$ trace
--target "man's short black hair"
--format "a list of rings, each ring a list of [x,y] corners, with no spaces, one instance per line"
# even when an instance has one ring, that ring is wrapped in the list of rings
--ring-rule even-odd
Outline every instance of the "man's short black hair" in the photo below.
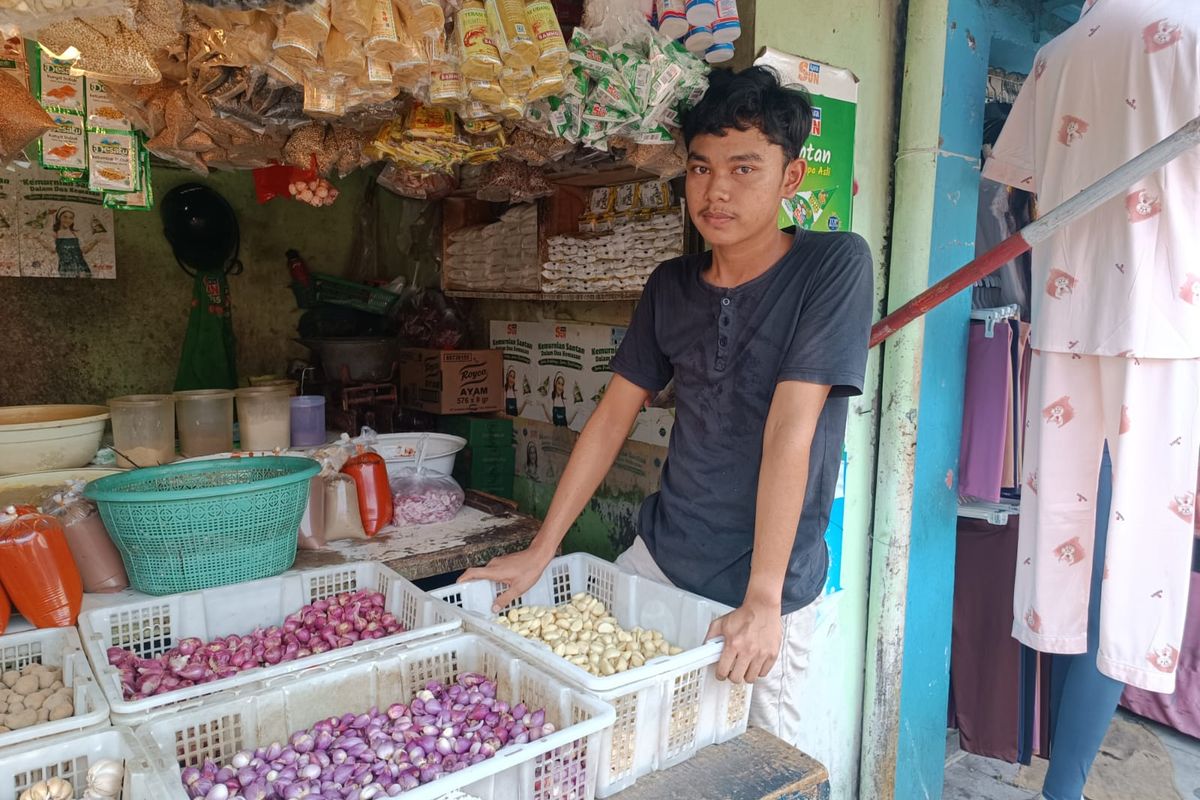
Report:
[[[789,163],[800,155],[811,130],[812,120],[812,105],[806,91],[783,86],[776,70],[765,66],[754,66],[737,72],[725,68],[711,71],[708,89],[701,100],[685,115],[682,128],[685,144],[689,147],[695,137],[704,134],[723,136],[728,129],[744,130],[759,129],[770,142],[782,147]]]

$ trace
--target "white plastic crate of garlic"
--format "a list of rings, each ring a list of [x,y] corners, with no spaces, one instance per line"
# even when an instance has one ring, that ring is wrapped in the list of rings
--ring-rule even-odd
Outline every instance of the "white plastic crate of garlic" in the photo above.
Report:
[[[512,609],[497,619],[497,623],[524,637],[544,642],[559,656],[595,675],[611,675],[644,665],[646,661],[661,656],[680,654],[683,650],[666,641],[661,632],[636,627],[627,631],[621,627],[601,601],[584,592],[573,596],[570,602],[556,607],[526,606]]]

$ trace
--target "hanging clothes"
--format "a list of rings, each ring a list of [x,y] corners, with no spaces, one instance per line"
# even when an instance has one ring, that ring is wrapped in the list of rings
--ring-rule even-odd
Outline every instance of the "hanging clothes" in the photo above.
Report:
[[[984,177],[980,181],[975,252],[977,256],[984,254],[1030,223],[1030,206],[1028,194]],[[1002,266],[981,281],[973,292],[973,308],[984,308],[1008,305],[1020,306],[1022,319],[1029,320],[1030,311],[1031,255],[1026,253]]]
[[[959,495],[992,502],[999,502],[1005,457],[1007,433],[1006,421],[1012,414],[1011,328],[1006,324],[996,324],[992,336],[988,338],[984,321],[972,321],[969,330],[962,432],[959,463]]]
[[[230,292],[225,273],[200,272],[195,275],[191,309],[175,385],[175,391],[199,389],[233,389],[238,385],[235,355],[235,339],[232,326]]]

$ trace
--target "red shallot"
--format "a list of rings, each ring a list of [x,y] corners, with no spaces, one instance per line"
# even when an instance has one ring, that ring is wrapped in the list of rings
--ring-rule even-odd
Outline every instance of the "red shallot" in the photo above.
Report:
[[[107,652],[109,663],[120,671],[125,700],[140,699],[233,676],[243,671],[277,664],[352,645],[360,641],[379,639],[405,630],[395,616],[386,610],[384,596],[377,592],[360,590],[338,594],[303,607],[286,618],[282,625],[256,629],[245,636],[231,635],[204,642],[194,637],[184,638],[166,652],[153,658],[141,658],[127,649],[112,646]]]
[[[496,684],[483,675],[465,672],[451,685],[432,680],[407,703],[321,720],[308,729],[297,731],[286,741],[236,753],[226,766],[209,760],[183,770],[180,778],[188,797],[197,800],[378,800],[396,795],[487,760],[506,746],[532,742],[556,731],[543,710],[529,710],[522,702],[512,706],[496,698]],[[554,780],[562,779],[561,797],[582,797],[572,790],[585,784],[582,765],[571,763]]]

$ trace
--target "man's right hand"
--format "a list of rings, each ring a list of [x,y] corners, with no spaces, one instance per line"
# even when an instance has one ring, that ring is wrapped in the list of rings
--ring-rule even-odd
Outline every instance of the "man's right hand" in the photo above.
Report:
[[[538,580],[553,557],[553,551],[546,553],[535,544],[525,550],[497,557],[491,560],[486,566],[468,569],[458,579],[458,583],[482,579],[490,580],[507,586],[504,592],[497,597],[492,608],[493,613],[498,613],[531,588]]]

